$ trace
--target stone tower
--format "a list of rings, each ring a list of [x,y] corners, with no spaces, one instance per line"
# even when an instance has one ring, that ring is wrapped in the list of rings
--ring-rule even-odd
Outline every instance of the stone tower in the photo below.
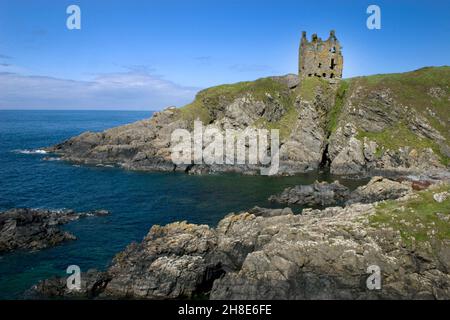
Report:
[[[343,58],[340,44],[335,35],[335,31],[331,30],[328,40],[324,41],[315,34],[313,34],[310,42],[306,37],[306,32],[303,30],[299,53],[299,76],[300,80],[309,77],[316,77],[323,78],[332,83],[336,83],[342,78],[343,64]]]

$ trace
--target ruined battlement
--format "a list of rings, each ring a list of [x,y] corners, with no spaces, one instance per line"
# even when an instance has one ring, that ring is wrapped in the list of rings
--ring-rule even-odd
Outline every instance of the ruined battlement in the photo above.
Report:
[[[325,79],[332,83],[336,83],[342,78],[343,64],[343,56],[341,51],[342,47],[336,37],[334,30],[331,30],[328,40],[324,41],[315,34],[312,35],[311,41],[308,41],[305,30],[303,31],[299,50],[299,76],[300,80],[309,77],[317,77]]]

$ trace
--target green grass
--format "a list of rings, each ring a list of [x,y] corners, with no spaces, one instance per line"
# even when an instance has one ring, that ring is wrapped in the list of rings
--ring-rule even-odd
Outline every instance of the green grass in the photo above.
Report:
[[[302,79],[300,84],[297,89],[297,93],[299,94],[301,98],[305,100],[312,101],[314,100],[316,96],[317,90],[322,90],[322,92],[326,93],[329,89],[330,88],[328,82],[320,78],[316,77],[309,77],[311,78],[306,78]]]
[[[438,145],[429,139],[419,137],[409,130],[406,125],[411,115],[411,111],[404,111],[404,106],[414,110],[427,119],[430,124],[445,138],[450,142],[450,118],[449,114],[450,82],[450,67],[431,67],[405,73],[388,74],[359,77],[341,81],[336,93],[335,102],[327,115],[327,130],[330,134],[335,131],[343,112],[349,112],[343,109],[346,97],[351,95],[358,88],[362,89],[359,94],[361,106],[370,92],[383,89],[389,89],[394,100],[394,106],[385,110],[389,115],[392,110],[400,116],[402,122],[381,132],[360,132],[358,138],[366,137],[377,142],[380,147],[375,154],[380,157],[386,149],[396,150],[403,146],[409,146],[419,151],[430,147],[440,157],[441,163],[447,166],[450,162],[450,158],[442,154]],[[320,78],[313,77],[304,79],[295,91],[291,92],[285,85],[270,78],[265,78],[254,81],[223,85],[214,87],[200,91],[193,102],[179,109],[178,113],[181,118],[192,122],[197,119],[207,124],[219,119],[223,116],[224,108],[236,99],[248,94],[255,100],[270,103],[268,95],[281,104],[285,112],[281,119],[271,122],[263,116],[254,123],[255,127],[270,129],[279,129],[282,141],[290,135],[299,115],[294,102],[298,94],[303,100],[314,101],[318,92],[334,94],[329,88],[328,83]],[[429,95],[429,90],[437,86],[444,91],[444,98],[434,98]],[[354,108],[359,105],[358,101],[353,101]],[[435,116],[430,115],[427,109],[431,109]]]
[[[392,93],[397,105],[408,106],[426,118],[434,128],[438,130],[447,140],[450,140],[450,134],[448,128],[450,125],[450,119],[449,115],[450,107],[450,70],[449,66],[441,67],[428,67],[410,72],[402,73],[376,75],[364,77],[356,77],[349,80],[357,86],[362,86],[366,92],[381,89],[389,89]],[[445,95],[441,98],[435,98],[429,95],[430,88],[440,87]],[[427,108],[431,109],[436,114],[436,118],[430,115]],[[404,117],[406,118],[412,114],[408,113]]]
[[[418,197],[405,201],[396,201],[392,200],[381,203],[376,207],[376,213],[369,218],[370,225],[378,228],[386,227],[390,227],[400,232],[403,242],[410,247],[413,243],[418,244],[422,242],[429,242],[434,239],[441,240],[450,240],[450,219],[445,220],[441,217],[450,217],[450,198],[440,203],[436,202],[433,198],[433,194],[443,192],[450,192],[450,185],[445,185],[433,190],[425,190],[417,193]]]
[[[289,89],[284,85],[270,78],[263,78],[255,81],[245,82],[241,82],[233,84],[229,84],[213,87],[200,91],[193,102],[181,108],[180,113],[181,118],[190,121],[199,119],[205,123],[209,123],[217,118],[226,105],[231,103],[236,99],[249,94],[256,100],[266,102],[269,100],[269,96],[279,99],[283,107],[287,108],[291,103]]]
[[[288,138],[298,118],[298,113],[293,103],[290,103],[287,107],[286,113],[281,117],[279,121],[274,122],[270,122],[263,118],[258,119],[253,125],[257,128],[264,128],[269,130],[274,129],[278,129],[280,136],[280,141],[283,141]]]
[[[270,99],[276,99],[281,105],[285,113],[278,121],[270,122],[266,118],[262,117],[255,122],[254,126],[259,128],[274,129],[280,129],[280,139],[288,137],[293,127],[298,115],[293,102],[293,96],[288,87],[281,83],[269,78],[263,78],[255,81],[223,85],[210,88],[199,92],[193,102],[185,106],[180,109],[180,117],[185,120],[192,121],[199,119],[206,124],[210,123],[215,120],[219,119],[226,105],[231,103],[236,99],[248,94],[257,101],[262,101],[267,105],[271,103]]]
[[[381,132],[364,132],[360,129],[358,136],[360,139],[365,137],[377,142],[379,148],[376,155],[381,156],[386,149],[397,150],[401,147],[409,146],[419,151],[430,147],[439,158],[441,163],[448,166],[450,162],[450,158],[442,153],[438,144],[429,139],[420,137],[407,128],[407,124],[413,114],[417,113],[426,119],[446,140],[450,142],[450,119],[449,115],[450,107],[450,66],[442,67],[429,67],[406,73],[386,74],[353,78],[349,80],[352,88],[363,88],[359,95],[361,104],[364,105],[364,97],[373,91],[378,90],[389,89],[394,102],[393,109],[400,118],[400,123],[387,128]],[[443,93],[443,97],[432,97],[429,93],[431,88],[440,88]],[[354,106],[359,105],[358,101],[354,102]],[[434,116],[430,114],[429,110],[433,112]],[[388,114],[391,110],[385,110]]]
[[[201,121],[205,124],[207,124],[211,122],[211,118],[208,110],[200,100],[196,98],[193,102],[179,109],[179,114],[181,118],[190,122],[192,122],[196,120],[200,120]]]
[[[338,89],[336,93],[335,103],[329,113],[328,118],[327,130],[330,134],[331,133],[335,131],[337,127],[340,114],[341,114],[344,103],[346,93],[347,93],[349,86],[349,82],[344,80],[340,82],[340,84]]]
[[[402,147],[408,146],[413,148],[420,152],[427,148],[431,148],[435,154],[439,157],[441,163],[445,165],[449,165],[449,158],[440,152],[440,149],[438,145],[430,139],[416,135],[403,123],[400,123],[394,127],[390,127],[380,132],[369,132],[359,131],[356,137],[362,141],[365,137],[372,141],[376,142],[378,146],[375,156],[381,157],[384,151],[388,150],[397,150]]]

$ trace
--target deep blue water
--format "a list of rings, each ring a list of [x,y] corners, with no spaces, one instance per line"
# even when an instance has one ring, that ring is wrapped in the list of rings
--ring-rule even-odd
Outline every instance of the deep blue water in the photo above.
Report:
[[[61,161],[44,161],[45,154],[23,154],[17,150],[36,149],[54,144],[85,131],[97,131],[149,117],[152,112],[98,111],[0,111],[0,211],[16,207],[48,208],[52,209],[69,208],[79,211],[98,209],[111,210],[111,216],[86,218],[62,227],[77,236],[78,240],[65,243],[56,247],[32,253],[16,252],[0,256],[0,299],[20,298],[24,291],[39,280],[56,275],[63,275],[68,265],[75,264],[85,271],[91,268],[105,269],[115,254],[122,250],[133,241],[141,241],[153,224],[164,224],[179,220],[214,225],[228,213],[248,209],[255,205],[272,206],[267,201],[268,196],[294,184],[313,182],[318,176],[313,174],[290,177],[274,177],[227,175],[192,176],[180,173],[152,173],[127,171],[116,168],[77,166]],[[342,181],[353,188],[358,182]],[[331,177],[318,177],[326,180]]]

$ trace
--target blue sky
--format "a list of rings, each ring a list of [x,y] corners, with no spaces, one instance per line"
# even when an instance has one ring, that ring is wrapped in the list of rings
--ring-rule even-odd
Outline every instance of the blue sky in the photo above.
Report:
[[[180,106],[190,101],[199,89],[215,85],[297,72],[298,44],[302,30],[308,31],[308,36],[315,32],[323,38],[327,37],[330,29],[336,29],[337,36],[344,48],[344,77],[380,73],[403,72],[431,65],[450,65],[450,1],[446,0],[335,1],[267,0],[125,0],[52,0],[0,0],[0,109],[124,109],[157,110],[170,105]],[[367,30],[366,25],[366,8],[371,4],[379,5],[382,13],[382,30]],[[71,3],[81,7],[81,30],[67,30],[66,25],[66,9]]]

